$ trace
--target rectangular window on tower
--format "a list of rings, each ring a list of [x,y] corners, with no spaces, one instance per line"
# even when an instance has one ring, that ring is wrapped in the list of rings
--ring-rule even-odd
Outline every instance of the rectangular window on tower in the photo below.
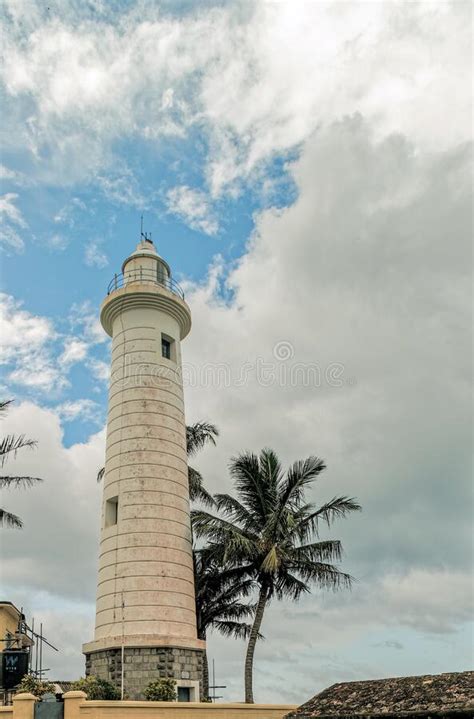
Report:
[[[163,334],[161,336],[161,352],[163,357],[169,360],[176,361],[175,348],[175,343],[173,339],[167,335]]]
[[[118,518],[118,495],[107,500],[106,499],[105,508],[105,526],[106,528],[117,524]]]

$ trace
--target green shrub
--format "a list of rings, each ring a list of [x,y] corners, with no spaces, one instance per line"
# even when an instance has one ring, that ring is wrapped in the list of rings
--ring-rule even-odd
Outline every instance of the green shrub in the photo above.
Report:
[[[84,691],[90,700],[118,700],[122,697],[118,688],[110,681],[92,675],[79,679],[71,684],[71,690],[76,690]]]
[[[176,681],[173,679],[167,678],[169,679],[159,679],[151,681],[146,688],[144,693],[147,700],[152,701],[176,701],[177,697],[176,688]]]
[[[49,682],[42,681],[31,675],[25,675],[15,691],[15,693],[31,693],[36,697],[41,698],[44,694],[49,693],[55,694],[56,690],[55,685]]]

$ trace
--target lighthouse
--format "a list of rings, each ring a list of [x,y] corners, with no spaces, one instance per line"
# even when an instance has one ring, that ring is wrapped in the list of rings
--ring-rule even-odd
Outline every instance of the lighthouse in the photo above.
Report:
[[[161,678],[175,678],[180,701],[199,701],[203,655],[205,643],[197,638],[184,405],[181,366],[181,343],[191,329],[191,314],[180,287],[172,278],[170,268],[147,236],[143,234],[136,248],[123,264],[121,273],[113,278],[101,307],[100,318],[103,328],[112,339],[112,350],[100,539],[95,631],[94,640],[82,646],[86,661],[86,673],[110,680],[130,699],[141,699],[149,681]]]

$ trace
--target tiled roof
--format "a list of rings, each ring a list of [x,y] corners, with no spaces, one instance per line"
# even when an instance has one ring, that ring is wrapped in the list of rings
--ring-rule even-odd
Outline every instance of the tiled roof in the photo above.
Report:
[[[332,686],[318,694],[284,719],[311,719],[320,718],[357,719],[357,717],[397,717],[454,717],[458,715],[464,717],[474,717],[474,671],[420,676],[340,683]]]

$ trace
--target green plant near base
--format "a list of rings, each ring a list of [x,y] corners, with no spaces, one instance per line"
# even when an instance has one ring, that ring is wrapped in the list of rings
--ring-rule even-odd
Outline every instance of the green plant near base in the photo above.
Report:
[[[40,699],[44,694],[49,693],[55,694],[56,690],[55,685],[49,682],[43,681],[40,680],[31,675],[25,675],[15,691],[16,694],[23,693],[30,693]]]
[[[80,691],[84,691],[90,700],[119,700],[121,697],[119,689],[110,681],[92,675],[79,679],[71,684],[71,690]]]
[[[177,696],[176,689],[176,680],[168,678],[166,679],[159,679],[151,681],[146,688],[144,694],[146,699],[150,701],[176,701]]]

